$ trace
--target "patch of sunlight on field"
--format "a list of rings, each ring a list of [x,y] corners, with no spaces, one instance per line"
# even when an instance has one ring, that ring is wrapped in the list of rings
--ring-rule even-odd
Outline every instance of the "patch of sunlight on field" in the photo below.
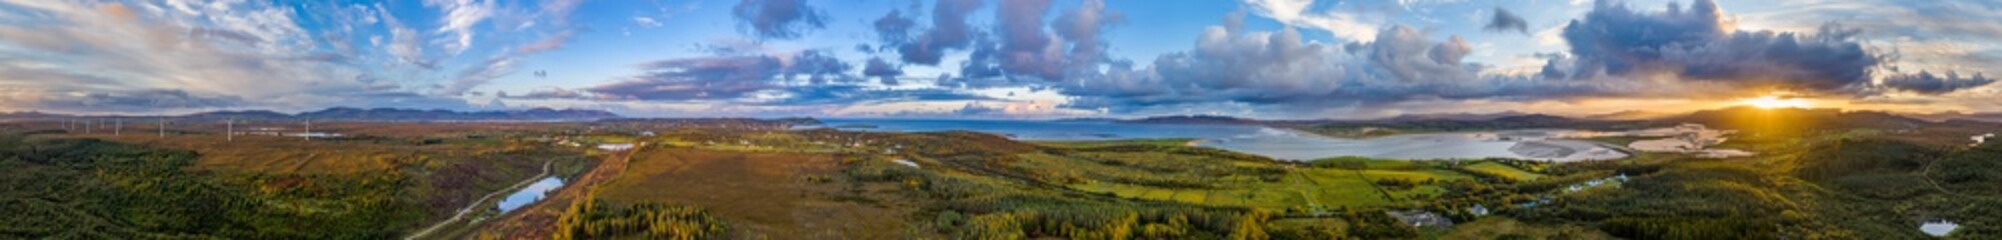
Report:
[[[1441,181],[1461,179],[1466,179],[1471,177],[1459,173],[1443,170],[1435,170],[1431,169],[1412,171],[1390,170],[1380,170],[1373,169],[1369,170],[1362,170],[1362,175],[1371,180],[1386,179],[1398,179],[1408,181],[1422,181],[1429,180]]]
[[[1169,200],[1174,199],[1173,197],[1176,192],[1177,191],[1165,189],[1146,189],[1142,195],[1141,193],[1141,198],[1150,199],[1154,199]]]
[[[1355,175],[1352,171],[1346,170],[1324,169],[1307,169],[1299,172],[1301,176],[1309,181],[1316,193],[1311,195],[1317,196],[1317,203],[1326,206],[1372,206],[1383,205],[1391,203],[1369,182]]]
[[[1159,146],[1167,149],[1122,147],[1136,145],[1159,145],[1158,141],[1148,142],[1046,142],[1041,144],[1067,147],[1088,146],[1093,148],[1059,152],[1038,152],[1015,155],[1017,160],[1005,164],[1044,181],[1086,192],[1111,194],[1118,197],[1220,206],[1276,209],[1386,206],[1398,203],[1398,199],[1410,199],[1440,195],[1445,189],[1437,186],[1423,186],[1398,189],[1381,189],[1376,180],[1393,179],[1410,182],[1445,181],[1473,178],[1468,175],[1452,170],[1434,168],[1427,162],[1379,160],[1363,161],[1364,170],[1302,166],[1270,161],[1235,159],[1224,156],[1169,151],[1180,146]]]
[[[1545,175],[1529,172],[1497,162],[1484,162],[1464,166],[1463,169],[1499,177],[1518,182],[1535,180],[1545,178]]]
[[[1210,191],[1202,191],[1190,190],[1188,191],[1176,191],[1176,194],[1171,199],[1178,202],[1201,203],[1206,202]]]
[[[1365,165],[1368,169],[1419,169],[1426,167],[1422,165],[1417,161],[1402,160],[1371,160],[1367,161],[1364,161]]]

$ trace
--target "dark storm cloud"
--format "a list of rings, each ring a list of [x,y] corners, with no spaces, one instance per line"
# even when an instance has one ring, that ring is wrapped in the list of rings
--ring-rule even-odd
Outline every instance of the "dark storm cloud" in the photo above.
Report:
[[[1995,79],[1989,78],[1978,73],[1972,76],[1962,76],[1954,72],[1949,72],[1943,75],[1935,75],[1928,72],[1922,72],[1914,74],[1904,74],[1887,76],[1883,80],[1883,85],[1888,88],[1927,94],[1941,94],[1988,85],[1994,83]]]
[[[1050,27],[1054,30],[1056,35],[1073,45],[1070,49],[1072,57],[1103,58],[1107,44],[1100,37],[1107,28],[1124,21],[1123,14],[1106,10],[1106,6],[1103,0],[1087,0],[1080,3],[1078,8],[1060,16],[1052,22]]]
[[[1528,26],[1527,21],[1504,8],[1496,7],[1492,17],[1489,22],[1485,25],[1484,29],[1491,31],[1500,32],[1512,30],[1522,33],[1527,34],[1527,30]]]
[[[1073,104],[1083,107],[1121,107],[1231,101],[1265,103],[1291,102],[1317,98],[1331,94],[1348,80],[1364,77],[1364,73],[1354,69],[1365,63],[1351,59],[1336,46],[1302,41],[1299,31],[1289,28],[1276,32],[1246,32],[1228,23],[1241,22],[1242,14],[1232,14],[1226,18],[1224,27],[1211,27],[1198,38],[1193,51],[1171,53],[1159,56],[1146,69],[1135,69],[1132,64],[1114,64],[1102,78],[1079,79],[1077,83],[1060,85],[1060,90],[1069,95],[1082,96]]]
[[[762,38],[777,39],[794,39],[814,30],[824,28],[827,20],[825,13],[807,4],[806,0],[741,0],[733,9],[732,14],[755,35]]]
[[[862,103],[911,101],[983,100],[992,100],[992,98],[948,89],[878,89],[855,85],[825,85],[821,86],[790,88],[783,90],[788,97],[778,101],[758,102],[751,104],[776,105],[844,105]]]
[[[1454,36],[1443,42],[1435,42],[1426,38],[1422,32],[1406,27],[1398,26],[1390,28],[1378,35],[1374,42],[1366,45],[1369,62],[1378,69],[1384,70],[1403,83],[1430,83],[1475,80],[1480,68],[1474,65],[1461,64],[1462,60],[1473,49],[1460,37]]]
[[[1563,37],[1570,45],[1575,65],[1567,75],[1574,78],[1648,76],[1658,74],[1669,74],[1691,81],[1703,81],[1740,86],[1768,86],[1820,92],[1848,92],[1870,80],[1872,71],[1883,60],[1851,38],[1856,32],[1839,27],[1825,27],[1817,34],[1762,31],[1737,31],[1713,1],[1698,0],[1686,9],[1671,3],[1666,12],[1650,13],[1634,11],[1617,2],[1602,1],[1581,20],[1575,20],[1563,29]]]
[[[887,85],[897,85],[900,83],[895,79],[904,73],[899,67],[880,58],[870,58],[863,71],[863,75],[867,77],[874,77],[879,78],[880,83]]]
[[[903,62],[929,66],[936,66],[947,51],[966,48],[976,37],[977,31],[967,23],[967,17],[984,4],[979,0],[942,0],[935,3],[931,16],[931,27],[906,42],[890,42],[897,50]],[[890,28],[885,28],[879,24],[877,28],[880,34],[903,35],[908,29],[895,28],[892,23]],[[900,18],[900,16],[885,16]]]
[[[871,24],[874,30],[878,33],[880,41],[884,42],[886,46],[900,45],[908,43],[911,37],[910,33],[916,25],[915,21],[902,15],[901,11],[893,10],[882,17],[875,20]],[[866,46],[861,48],[867,49]]]
[[[962,85],[983,86],[983,81],[971,81],[979,79],[994,79],[1004,75],[1004,71],[996,64],[999,49],[991,39],[983,38],[976,40],[975,47],[969,55],[967,61],[963,62],[959,72],[960,76],[956,77],[947,76],[937,83],[943,86]]]
[[[1133,70],[1131,65],[1117,64],[1104,78],[1061,87],[1064,93],[1092,98],[1088,100],[1116,105],[1149,105],[1227,101],[1265,103],[1291,102],[1317,98],[1333,93],[1349,80],[1365,77],[1364,72],[1352,69],[1365,63],[1351,60],[1334,46],[1302,42],[1298,32],[1290,28],[1277,32],[1225,32],[1219,28],[1212,28],[1198,41],[1195,51],[1169,54],[1155,58],[1150,69]]]
[[[804,77],[813,84],[821,84],[833,81],[852,81],[858,79],[845,74],[854,67],[832,55],[817,51],[807,51],[791,57],[790,65],[783,65],[779,68],[781,77],[786,80],[792,80]]]
[[[1055,60],[1062,51],[1052,47],[1054,39],[1044,31],[1044,16],[1046,16],[1051,4],[1050,0],[1014,0],[1001,2],[996,14],[997,25],[995,26],[1001,45],[997,57],[1001,68],[1007,72],[1050,79],[1060,78],[1063,62]]]
[[[1109,62],[1105,50],[1109,47],[1101,37],[1104,30],[1121,21],[1120,13],[1108,12],[1102,0],[1085,0],[1075,8],[1062,13],[1046,24],[1044,20],[1051,10],[1051,1],[1039,0],[1002,2],[996,13],[995,39],[991,41],[983,39],[976,42],[976,47],[962,67],[959,77],[939,84],[974,86],[1000,86],[1041,83],[1098,75],[1100,65]]]
[[[853,78],[844,74],[852,67],[829,55],[816,51],[806,51],[787,55],[763,55],[717,56],[674,59],[644,63],[640,67],[645,73],[626,80],[584,89],[607,98],[643,100],[729,100],[743,98],[754,92],[782,89],[786,87],[782,82],[796,79],[803,76],[815,84]]]
[[[1159,56],[1146,68],[1136,68],[1133,64],[1112,62],[1102,74],[1077,78],[1056,87],[1065,94],[1079,97],[1069,106],[1079,108],[1108,108],[1116,112],[1148,107],[1245,104],[1250,106],[1313,109],[1428,99],[1514,99],[1529,100],[1609,94],[1611,90],[1590,82],[1546,79],[1533,76],[1482,75],[1483,65],[1463,61],[1473,50],[1469,43],[1457,36],[1436,39],[1417,29],[1400,26],[1385,28],[1372,41],[1334,45],[1306,41],[1299,31],[1289,28],[1273,32],[1246,31],[1241,26],[1243,14],[1231,14],[1225,18],[1222,25],[1209,27],[1197,40],[1193,50]]]

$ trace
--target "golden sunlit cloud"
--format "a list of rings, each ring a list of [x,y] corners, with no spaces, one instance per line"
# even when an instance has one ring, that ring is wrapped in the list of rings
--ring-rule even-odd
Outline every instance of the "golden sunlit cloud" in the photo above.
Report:
[[[1739,104],[1765,109],[1784,108],[1810,108],[1813,104],[1805,99],[1800,98],[1773,96],[1763,96],[1763,97],[1741,100]]]

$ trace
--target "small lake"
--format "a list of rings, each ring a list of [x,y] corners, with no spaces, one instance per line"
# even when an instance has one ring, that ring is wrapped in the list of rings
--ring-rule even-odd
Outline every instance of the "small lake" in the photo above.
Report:
[[[497,204],[500,211],[504,213],[543,199],[547,193],[563,186],[564,182],[560,178],[551,176],[541,179],[518,191],[510,194]]]
[[[999,134],[1018,140],[1051,141],[1181,138],[1196,139],[1193,144],[1289,160],[1309,160],[1340,156],[1425,160],[1432,159],[1469,159],[1495,157],[1560,161],[1575,161],[1625,158],[1626,154],[1594,142],[1550,138],[1574,131],[1562,130],[1523,130],[1491,132],[1412,134],[1363,139],[1336,138],[1298,131],[1260,126],[1236,125],[1130,123],[1111,121],[954,120],[863,119],[822,119],[826,125],[849,131],[906,132],[924,132],[961,130]]]
[[[1948,235],[1961,226],[1956,223],[1951,221],[1940,220],[1938,221],[1929,221],[1922,224],[1919,228],[1921,231],[1931,236],[1939,237]]]

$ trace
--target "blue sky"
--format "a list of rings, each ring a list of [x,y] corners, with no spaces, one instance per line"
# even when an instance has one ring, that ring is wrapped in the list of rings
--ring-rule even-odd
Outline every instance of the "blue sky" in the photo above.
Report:
[[[427,108],[470,110],[540,107],[605,109],[632,116],[756,116],[1043,118],[1217,114],[1267,118],[1368,118],[1401,114],[1516,111],[1584,115],[1634,110],[1678,111],[1729,106],[1745,99],[1764,97],[1803,98],[1821,107],[1902,111],[2002,111],[2002,90],[1987,75],[2002,63],[2002,3],[1976,1],[1812,0],[1754,1],[1416,0],[1374,1],[1245,0],[1241,1],[1031,0],[862,1],[840,0],[589,1],[583,0],[281,1],[92,1],[0,0],[0,110],[82,113],[178,113],[230,109],[314,110],[333,106]]]

